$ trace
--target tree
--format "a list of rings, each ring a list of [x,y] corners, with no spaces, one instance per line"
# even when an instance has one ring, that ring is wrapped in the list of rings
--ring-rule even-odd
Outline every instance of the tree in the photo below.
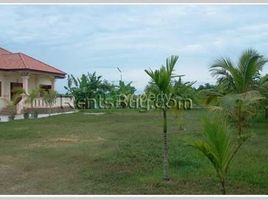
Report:
[[[233,63],[229,58],[218,59],[210,68],[212,75],[217,78],[218,85],[215,89],[207,90],[207,98],[206,102],[209,103],[213,101],[216,102],[216,105],[225,108],[226,113],[228,113],[232,120],[236,123],[238,135],[241,135],[243,132],[243,128],[247,125],[250,118],[253,113],[248,111],[252,111],[257,104],[259,102],[263,99],[262,95],[257,91],[259,87],[258,83],[261,78],[260,72],[268,60],[266,59],[255,50],[249,49],[242,53],[236,66]],[[229,107],[232,106],[232,109]]]
[[[26,103],[29,103],[31,106],[31,112],[33,112],[33,103],[36,98],[40,95],[41,90],[38,88],[34,89],[32,89],[27,95],[25,92],[26,96]]]
[[[193,86],[196,82],[197,81],[189,82],[190,81],[184,82],[182,80],[180,75],[178,80],[174,80],[172,84],[172,92],[176,98],[186,99],[188,98],[194,101],[195,102],[197,102],[197,97],[195,89],[194,90]]]
[[[104,84],[102,80],[101,79],[102,77],[96,75],[96,71],[92,74],[88,73],[89,74],[82,74],[81,78],[76,78],[72,75],[68,75],[67,81],[67,86],[63,87],[67,90],[67,94],[72,94],[75,98],[76,104],[81,101],[85,101],[85,106],[86,108],[90,108],[92,106],[87,104],[90,103],[86,100],[93,98],[97,98],[98,95],[102,95],[106,93],[109,89],[110,85],[109,85],[105,82]]]
[[[120,80],[118,86],[115,86],[116,90],[115,88],[116,100],[119,100],[118,97],[119,99],[120,97],[120,101],[124,99],[124,98],[128,98],[129,99],[131,95],[133,95],[135,93],[136,89],[132,85],[131,86],[132,82],[127,83],[127,84],[123,81]],[[127,106],[124,102],[121,102],[120,105],[123,109],[124,108]],[[113,94],[112,92],[111,95]]]
[[[120,80],[119,83],[118,87],[118,91],[116,91],[120,94],[129,95],[134,94],[135,90],[136,91],[135,87],[131,86],[132,82],[127,83],[127,84],[123,81]]]
[[[216,171],[216,175],[217,175],[221,184],[221,188],[222,194],[226,194],[225,184],[226,182],[226,178],[229,168],[230,164],[233,159],[235,155],[241,147],[244,142],[250,137],[248,136],[239,137],[238,142],[234,142],[231,138],[230,133],[230,129],[227,124],[225,119],[217,118],[213,119],[206,119],[204,122],[203,139],[201,139],[191,142],[191,147],[192,146],[202,152],[204,156],[206,156]]]
[[[57,94],[57,92],[51,89],[47,91],[44,91],[42,92],[44,101],[45,101],[45,103],[49,105],[49,117],[51,114],[51,112],[53,104],[56,102]]]
[[[135,87],[131,86],[132,82],[126,83],[122,81],[119,82],[119,85],[117,85],[110,83],[106,80],[102,80],[102,76],[97,76],[96,72],[92,73],[94,74],[87,73],[89,74],[82,74],[81,78],[76,78],[72,75],[68,75],[68,79],[67,86],[65,86],[66,91],[67,89],[67,94],[72,94],[75,98],[76,104],[77,106],[79,102],[84,103],[85,108],[93,108],[93,104],[91,104],[93,98],[94,99],[96,100],[101,96],[105,99],[109,99],[113,101],[115,103],[118,99],[117,97],[121,94],[128,95],[132,94],[136,91]]]
[[[199,88],[198,86],[197,91],[200,91],[210,89],[214,89],[215,87],[216,86],[209,83],[205,83],[204,85],[199,85]]]
[[[17,102],[24,96],[26,97],[25,102],[25,103],[29,103],[31,107],[31,112],[33,118],[34,113],[33,108],[33,103],[36,98],[40,95],[41,90],[40,88],[36,88],[31,90],[27,93],[23,88],[18,88],[17,90],[16,88],[15,102]]]
[[[252,90],[256,89],[258,80],[261,78],[260,71],[262,71],[263,67],[268,61],[264,56],[259,54],[256,50],[248,49],[242,53],[236,66],[233,63],[229,58],[225,58],[219,59],[210,67],[211,74],[215,77],[217,77],[217,81],[219,85],[224,87],[226,93],[243,93]]]
[[[151,77],[152,81],[152,83],[156,85],[159,90],[159,93],[162,107],[161,107],[163,114],[163,122],[164,120],[163,127],[163,179],[165,180],[169,180],[168,169],[168,149],[167,128],[167,103],[168,103],[165,97],[165,95],[169,95],[171,90],[171,81],[174,76],[174,73],[173,75],[175,65],[178,59],[178,56],[172,56],[166,59],[166,65],[161,67],[159,70],[145,70],[146,73]]]

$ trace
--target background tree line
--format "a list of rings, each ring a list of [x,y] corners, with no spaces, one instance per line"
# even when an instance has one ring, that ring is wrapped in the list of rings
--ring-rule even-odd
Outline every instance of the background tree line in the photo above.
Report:
[[[85,103],[85,107],[88,108],[94,108],[92,104],[88,105],[90,102],[84,100],[93,98],[97,99],[100,96],[111,99],[115,102],[118,96],[118,95],[122,94],[127,95],[131,95],[135,93],[136,89],[133,85],[132,87],[132,82],[127,83],[121,80],[120,80],[118,84],[111,83],[106,80],[102,79],[102,76],[98,76],[95,71],[94,73],[90,74],[92,73],[82,74],[81,78],[77,77],[77,78],[72,75],[68,75],[67,80],[67,86],[65,86],[68,95],[72,95],[75,97],[76,105],[78,101],[79,102],[84,101]]]

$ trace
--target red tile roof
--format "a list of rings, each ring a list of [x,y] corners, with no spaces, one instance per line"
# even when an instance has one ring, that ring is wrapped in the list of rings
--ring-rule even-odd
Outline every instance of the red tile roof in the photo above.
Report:
[[[0,55],[3,54],[9,54],[12,53],[7,50],[2,48],[0,48],[0,49]]]
[[[31,57],[25,54],[21,53],[12,53],[4,49],[0,48],[0,70],[11,71],[19,70],[26,71],[33,71],[44,72],[52,74],[56,75],[54,76],[64,77],[66,73],[62,71]]]

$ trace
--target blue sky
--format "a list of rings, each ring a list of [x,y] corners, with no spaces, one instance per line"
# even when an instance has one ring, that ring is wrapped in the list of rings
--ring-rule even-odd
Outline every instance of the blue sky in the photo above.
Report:
[[[59,68],[69,74],[79,76],[84,73],[97,71],[104,79],[117,82],[121,76],[115,67],[120,67],[123,72],[123,81],[133,81],[133,85],[141,92],[149,79],[143,69],[150,68],[155,69],[165,62],[165,58],[171,55],[179,55],[179,60],[176,69],[176,74],[185,74],[184,81],[197,81],[196,85],[202,84],[206,82],[215,82],[207,69],[217,57],[230,57],[236,61],[242,50],[249,48],[255,48],[262,54],[268,56],[268,6],[261,6],[231,5],[227,6],[217,5],[79,5],[62,5],[23,6],[0,5],[0,46],[15,52],[23,52]],[[63,93],[66,80],[57,80],[57,90]],[[265,68],[264,73],[268,72]]]

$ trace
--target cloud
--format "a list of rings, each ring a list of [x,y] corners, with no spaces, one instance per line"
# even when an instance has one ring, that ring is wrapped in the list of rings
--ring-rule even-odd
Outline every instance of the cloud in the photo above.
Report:
[[[231,6],[189,5],[184,6],[178,5],[90,5],[24,6],[9,6],[0,5],[0,45],[15,51],[22,51],[60,68],[68,73],[78,75],[83,73],[96,71],[111,81],[118,79],[118,73],[114,69],[118,66],[124,69],[124,80],[131,81],[141,91],[149,80],[143,70],[150,67],[155,69],[165,62],[165,58],[174,54],[180,56],[177,71],[186,75],[183,79],[192,81],[197,80],[201,83],[206,82],[214,82],[208,71],[210,64],[218,57],[226,56],[236,59],[245,48],[253,47],[265,54],[268,49],[268,40],[267,36],[268,28],[267,18],[268,14],[268,6],[245,6],[241,5]],[[59,81],[58,87],[62,92],[64,81]]]

